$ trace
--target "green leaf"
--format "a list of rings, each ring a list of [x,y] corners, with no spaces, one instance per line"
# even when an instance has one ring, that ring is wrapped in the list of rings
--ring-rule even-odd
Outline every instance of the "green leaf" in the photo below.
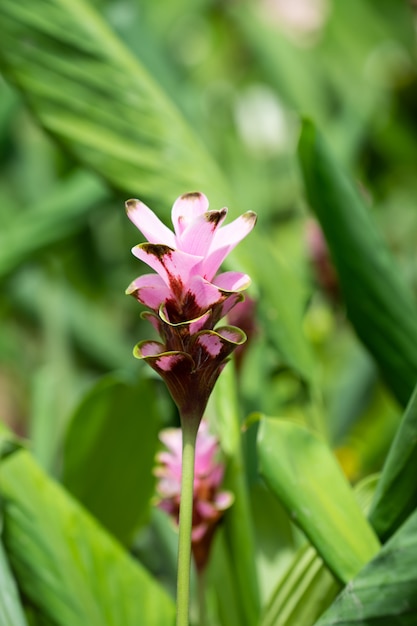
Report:
[[[369,519],[380,538],[384,540],[390,537],[393,533],[405,520],[417,506],[417,485],[416,481],[417,469],[417,388],[413,394],[408,405],[385,462],[372,504]]]
[[[98,172],[117,188],[137,193],[144,198],[153,197],[171,207],[174,198],[186,191],[202,188],[216,205],[223,203],[229,198],[227,186],[220,172],[198,139],[192,133],[177,110],[141,64],[108,27],[98,12],[83,0],[23,0],[17,4],[12,0],[5,0],[0,7],[0,63],[7,78],[16,85],[43,126],[80,161]]]
[[[155,398],[155,387],[152,380],[142,379],[135,385],[130,385],[121,380],[109,376],[99,382],[87,395],[76,410],[69,425],[64,446],[63,483],[121,542],[128,542],[136,528],[146,520],[149,512],[150,502],[154,489],[154,478],[152,472],[160,425]]]
[[[91,626],[136,626],[140,624],[151,624],[155,626],[166,626],[173,623],[175,610],[173,602],[141,566],[133,561],[113,538],[64,490],[42,471],[28,452],[21,451],[1,461],[0,492],[4,505],[4,543],[20,589],[32,604],[55,626],[78,626],[85,624]]]
[[[351,582],[316,624],[316,626],[367,626],[371,624],[377,626],[411,626],[417,623],[417,578],[415,565],[417,558],[417,511],[409,519],[383,547],[375,559],[365,566],[355,579]]]
[[[314,616],[319,616],[335,597],[341,586],[334,578],[318,556],[316,550],[308,545],[299,549],[288,570],[279,583],[264,610],[260,626],[296,626],[309,625]]]
[[[0,541],[0,624],[3,626],[27,626],[27,624],[20,601],[15,581],[10,570],[8,562],[2,545]]]
[[[66,180],[60,182],[59,186],[40,199],[34,206],[23,212],[18,211],[9,224],[0,234],[0,277],[6,276],[44,247],[62,239],[80,228],[86,221],[92,207],[105,198],[108,193],[103,184],[90,174],[83,172],[77,171]]]
[[[264,418],[261,422],[258,439],[258,448],[260,463],[260,470],[268,485],[283,503],[293,521],[301,527],[326,564],[338,579],[346,584],[375,554],[379,548],[379,542],[359,508],[353,492],[331,451],[316,434],[293,422],[281,419]]]
[[[308,201],[319,220],[327,240],[337,270],[349,317],[353,324],[359,337],[377,361],[389,386],[402,404],[407,403],[417,379],[417,313],[411,294],[402,280],[381,237],[377,232],[358,192],[333,160],[319,134],[311,122],[304,121],[299,146],[299,157]]]
[[[295,555],[285,573],[280,579],[263,611],[261,626],[310,626],[328,607],[341,589],[341,584],[335,579],[312,546],[308,544],[302,546]],[[353,491],[362,511],[367,512],[369,508],[370,500],[375,491],[376,477],[372,476],[362,480]]]

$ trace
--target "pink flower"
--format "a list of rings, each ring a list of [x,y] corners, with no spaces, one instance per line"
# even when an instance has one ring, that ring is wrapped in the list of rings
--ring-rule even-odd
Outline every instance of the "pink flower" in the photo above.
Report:
[[[184,195],[177,199],[172,208],[173,232],[163,224],[149,208],[138,200],[126,201],[127,215],[149,241],[134,247],[132,251],[135,256],[149,265],[156,273],[142,275],[132,282],[126,291],[152,310],[146,316],[160,334],[162,341],[142,341],[135,347],[134,356],[145,359],[164,379],[182,416],[192,416],[200,420],[213,387],[231,352],[247,338],[239,328],[228,326],[214,329],[219,320],[243,299],[242,291],[249,285],[250,279],[246,274],[230,271],[217,274],[219,267],[228,254],[252,229],[256,222],[256,213],[247,212],[226,226],[222,226],[228,210],[208,211],[208,199],[203,194],[197,192]]]
[[[233,501],[232,493],[220,490],[224,474],[224,465],[218,460],[219,448],[217,439],[209,433],[207,423],[203,420],[200,425],[197,438],[196,447],[193,504],[192,531],[192,547],[194,558],[197,568],[201,571],[207,562],[211,545],[215,530],[225,510],[230,507]],[[164,429],[160,434],[160,438],[167,449],[156,455],[159,464],[154,472],[158,478],[157,491],[159,499],[159,506],[169,514],[178,525],[181,490],[182,456],[182,429]]]

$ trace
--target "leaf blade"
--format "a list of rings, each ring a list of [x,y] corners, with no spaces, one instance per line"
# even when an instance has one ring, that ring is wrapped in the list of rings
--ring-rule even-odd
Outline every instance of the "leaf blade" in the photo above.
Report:
[[[379,537],[384,540],[388,539],[417,506],[417,487],[415,479],[417,471],[417,388],[411,398],[391,446],[382,471],[371,507],[369,518]]]
[[[416,310],[410,293],[397,271],[382,239],[374,227],[359,195],[342,171],[337,167],[319,134],[311,122],[304,121],[300,138],[298,152],[308,202],[319,220],[327,240],[337,270],[349,317],[359,337],[377,361],[388,385],[402,404],[407,402],[414,388],[417,372],[417,319]]]
[[[22,451],[12,455],[1,462],[0,491],[4,504],[4,542],[20,588],[33,604],[48,620],[61,626],[76,626],[80,624],[116,626],[122,624],[129,626],[144,622],[158,625],[173,624],[175,611],[173,602],[141,566],[135,563],[89,514],[58,485],[44,474],[28,452]]]
[[[264,418],[261,422],[258,439],[258,449],[260,461],[260,471],[269,486],[282,502],[293,520],[300,526],[334,575],[346,583],[379,551],[379,543],[372,529],[361,512],[353,493],[332,453],[318,436],[296,423],[281,419]]]
[[[415,622],[417,614],[417,580],[415,566],[417,555],[417,513],[414,513],[390,540],[383,547],[380,552],[358,575],[345,589],[323,616],[316,622],[316,626],[330,626],[336,623],[340,626],[364,626],[371,623],[380,626],[396,625],[401,626],[412,626]]]
[[[144,523],[148,514],[155,481],[152,472],[158,439],[157,434],[160,426],[152,381],[144,378],[135,385],[129,385],[117,377],[109,376],[98,382],[84,398],[74,413],[65,438],[63,468],[63,483],[76,498],[107,528],[123,543],[128,543],[138,526]]]

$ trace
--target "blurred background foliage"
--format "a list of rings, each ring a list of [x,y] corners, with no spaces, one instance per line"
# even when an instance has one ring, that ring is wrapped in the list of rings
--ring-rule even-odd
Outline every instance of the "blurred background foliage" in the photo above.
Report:
[[[349,175],[415,300],[416,294],[417,104],[416,15],[412,2],[385,0],[296,0],[219,1],[60,0],[3,0],[0,6],[0,417],[26,439],[42,467],[65,483],[124,543],[133,544],[143,562],[169,580],[167,560],[162,566],[153,547],[163,538],[166,554],[172,554],[172,540],[158,514],[143,514],[152,494],[151,469],[158,427],[179,422],[162,383],[130,354],[134,343],[149,336],[149,325],[140,318],[140,307],[122,291],[143,269],[129,252],[141,237],[124,215],[124,200],[139,196],[167,222],[175,196],[195,188],[207,193],[213,209],[228,204],[231,215],[255,209],[260,219],[256,230],[234,255],[234,264],[253,275],[249,297],[255,301],[254,333],[238,370],[241,419],[255,411],[321,424],[351,482],[380,469],[399,422],[401,407],[347,319],[345,300],[319,228],[307,206],[296,152],[302,115],[315,121],[338,163]],[[255,514],[259,527],[258,548],[265,598],[272,567],[275,581],[295,545],[278,504],[271,505],[257,478],[253,427],[244,435]],[[102,475],[115,498],[122,482],[126,500],[142,490],[137,511],[117,520],[93,485]],[[259,512],[264,505],[275,507],[282,534],[277,538]],[[125,454],[129,442],[146,442],[146,458],[138,476],[134,474],[135,447]],[[272,545],[281,550],[279,563],[267,560]],[[94,421],[84,418],[92,401]],[[135,434],[118,440],[117,429]]]

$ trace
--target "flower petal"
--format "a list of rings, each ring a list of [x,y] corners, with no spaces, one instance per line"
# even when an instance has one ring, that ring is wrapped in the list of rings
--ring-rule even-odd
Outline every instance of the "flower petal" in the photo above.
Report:
[[[256,213],[250,211],[242,215],[232,222],[216,231],[208,254],[202,263],[201,272],[210,282],[223,261],[226,257],[243,238],[250,233],[256,223],[257,217]]]
[[[132,249],[132,253],[138,258],[146,263],[159,274],[166,284],[173,289],[178,289],[178,283],[181,283],[184,288],[189,281],[192,271],[201,261],[203,257],[191,255],[186,253],[161,244],[143,243],[136,246]]]
[[[134,348],[133,352],[135,357],[141,359],[146,359],[152,357],[157,357],[161,354],[163,354],[165,349],[164,345],[159,342],[146,340],[145,341],[139,342]]]
[[[257,220],[257,214],[252,211],[248,211],[240,216],[232,222],[223,227],[216,232],[213,243],[212,250],[222,248],[226,246],[230,246],[233,248],[245,237],[251,232],[255,225]]]
[[[209,204],[207,197],[203,194],[199,192],[192,192],[180,196],[175,202],[172,208],[172,220],[177,237],[180,237],[183,232],[190,222],[200,215],[208,210]]]
[[[243,294],[239,292],[235,292],[230,295],[222,304],[218,316],[218,320],[219,320],[230,312],[233,307],[244,300]]]
[[[205,311],[215,304],[222,302],[225,298],[225,296],[219,288],[198,275],[191,278],[189,285],[189,290],[194,296],[197,304],[201,309]]]
[[[165,306],[161,306],[159,310],[159,317],[163,323],[173,328],[173,329],[178,328],[181,334],[180,327],[187,328],[190,335],[194,334],[203,328],[205,324],[210,317],[211,313],[211,309],[207,311],[198,317],[190,320],[175,323],[170,320]]]
[[[246,340],[246,334],[237,327],[230,326],[226,326],[215,330],[204,330],[197,334],[196,343],[202,351],[198,358],[194,358],[198,367],[203,366],[208,369],[208,361],[212,361],[212,367],[220,365],[231,353],[237,346],[243,344]]]
[[[225,208],[219,211],[209,211],[200,215],[188,224],[181,235],[177,236],[178,247],[185,252],[192,254],[204,256],[206,255],[213,241],[214,234],[223,222],[227,213],[227,209]]]
[[[217,333],[226,341],[233,344],[236,346],[243,344],[246,340],[246,335],[240,328],[228,325],[230,326],[225,326],[217,329]]]
[[[164,244],[169,246],[175,248],[175,235],[169,228],[162,223],[152,210],[147,207],[144,203],[136,199],[130,199],[125,204],[127,215],[132,222],[142,233],[150,243],[155,243]]]
[[[232,505],[234,501],[234,497],[231,492],[223,491],[225,492],[220,492],[216,494],[214,500],[217,511],[224,511]]]
[[[159,434],[159,438],[161,442],[165,445],[168,450],[181,460],[182,456],[182,432],[180,428],[164,428]]]
[[[125,293],[128,295],[132,295],[143,304],[154,310],[158,311],[160,306],[169,297],[171,293],[169,288],[158,274],[145,274],[135,279],[128,287]]]
[[[250,277],[246,274],[241,273],[237,272],[229,271],[218,275],[213,280],[213,284],[225,291],[232,292],[238,292],[244,290],[249,286],[251,281]]]

